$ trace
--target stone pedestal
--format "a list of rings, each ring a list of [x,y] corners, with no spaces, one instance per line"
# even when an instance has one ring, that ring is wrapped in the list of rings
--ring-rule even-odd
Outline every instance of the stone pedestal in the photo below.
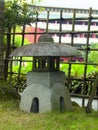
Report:
[[[63,72],[29,72],[27,75],[27,86],[25,90],[23,91],[20,103],[20,109],[26,112],[31,113],[31,112],[38,113],[49,112],[56,111],[61,112],[68,111],[72,110],[72,107],[70,95],[68,90],[66,86],[65,88],[65,73]]]

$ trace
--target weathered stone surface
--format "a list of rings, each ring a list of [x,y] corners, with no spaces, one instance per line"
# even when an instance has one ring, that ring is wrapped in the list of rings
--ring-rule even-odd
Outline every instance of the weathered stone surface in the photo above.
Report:
[[[38,111],[39,113],[55,111],[62,112],[67,111],[71,111],[72,109],[72,107],[70,95],[68,90],[64,83],[65,77],[65,73],[63,72],[29,72],[27,75],[27,86],[25,90],[23,91],[20,104],[20,109],[22,109],[24,111],[29,113],[33,111],[31,111],[31,106],[32,108],[36,108],[36,106],[32,106],[32,102],[34,98],[38,99],[38,106],[37,106],[39,111]]]
[[[9,56],[79,56],[81,55],[79,51],[74,47],[64,44],[52,43],[39,43],[37,44],[31,44],[23,46],[19,48],[12,52],[13,53]]]
[[[46,72],[48,73],[44,72],[37,72],[39,73],[35,72],[28,72],[27,77],[27,86],[28,86],[33,83],[38,83],[43,84],[43,82],[46,87],[51,87],[55,84],[53,83],[60,82],[63,84],[65,83],[65,73],[64,73],[60,71],[61,72]]]
[[[54,40],[51,35],[47,34],[43,34],[39,37],[38,42],[49,42],[53,43],[54,41]]]
[[[54,41],[51,35],[47,34],[44,34],[40,36],[38,40],[38,43],[27,45],[21,47],[17,49],[13,52],[12,53],[10,56],[60,56],[58,57],[63,56],[77,56],[81,55],[79,51],[74,47],[64,44],[60,44],[54,43]]]

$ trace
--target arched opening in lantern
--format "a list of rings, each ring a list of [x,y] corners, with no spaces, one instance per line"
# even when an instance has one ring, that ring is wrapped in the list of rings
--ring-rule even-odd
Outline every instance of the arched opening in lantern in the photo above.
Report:
[[[35,98],[33,98],[31,106],[31,108],[30,112],[33,113],[39,113],[39,100],[36,96]]]
[[[60,97],[60,112],[64,112],[65,108],[65,106],[64,97]]]

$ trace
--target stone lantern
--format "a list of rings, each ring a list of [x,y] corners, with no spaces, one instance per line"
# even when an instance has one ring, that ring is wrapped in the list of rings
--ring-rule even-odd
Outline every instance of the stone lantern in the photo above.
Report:
[[[21,57],[22,56],[32,57],[33,55],[33,71],[27,73],[27,86],[23,92],[22,93],[20,104],[20,109],[26,112],[31,113],[31,112],[38,113],[49,112],[56,111],[61,112],[68,111],[72,110],[72,107],[70,95],[68,90],[66,86],[65,85],[65,73],[61,71],[60,70],[60,57],[65,56],[78,56],[80,55],[79,51],[75,48],[64,44],[61,44],[44,41],[45,42],[40,42],[35,44],[25,45],[15,50],[11,55],[12,56],[16,57],[17,56]]]

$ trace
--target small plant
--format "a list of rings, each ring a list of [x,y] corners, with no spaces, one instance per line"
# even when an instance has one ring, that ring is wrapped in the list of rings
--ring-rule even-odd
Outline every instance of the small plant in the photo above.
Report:
[[[3,80],[1,83],[0,81],[0,100],[4,101],[5,100],[16,99],[20,99],[20,95],[19,94],[11,84],[10,82],[6,82],[6,84]]]

